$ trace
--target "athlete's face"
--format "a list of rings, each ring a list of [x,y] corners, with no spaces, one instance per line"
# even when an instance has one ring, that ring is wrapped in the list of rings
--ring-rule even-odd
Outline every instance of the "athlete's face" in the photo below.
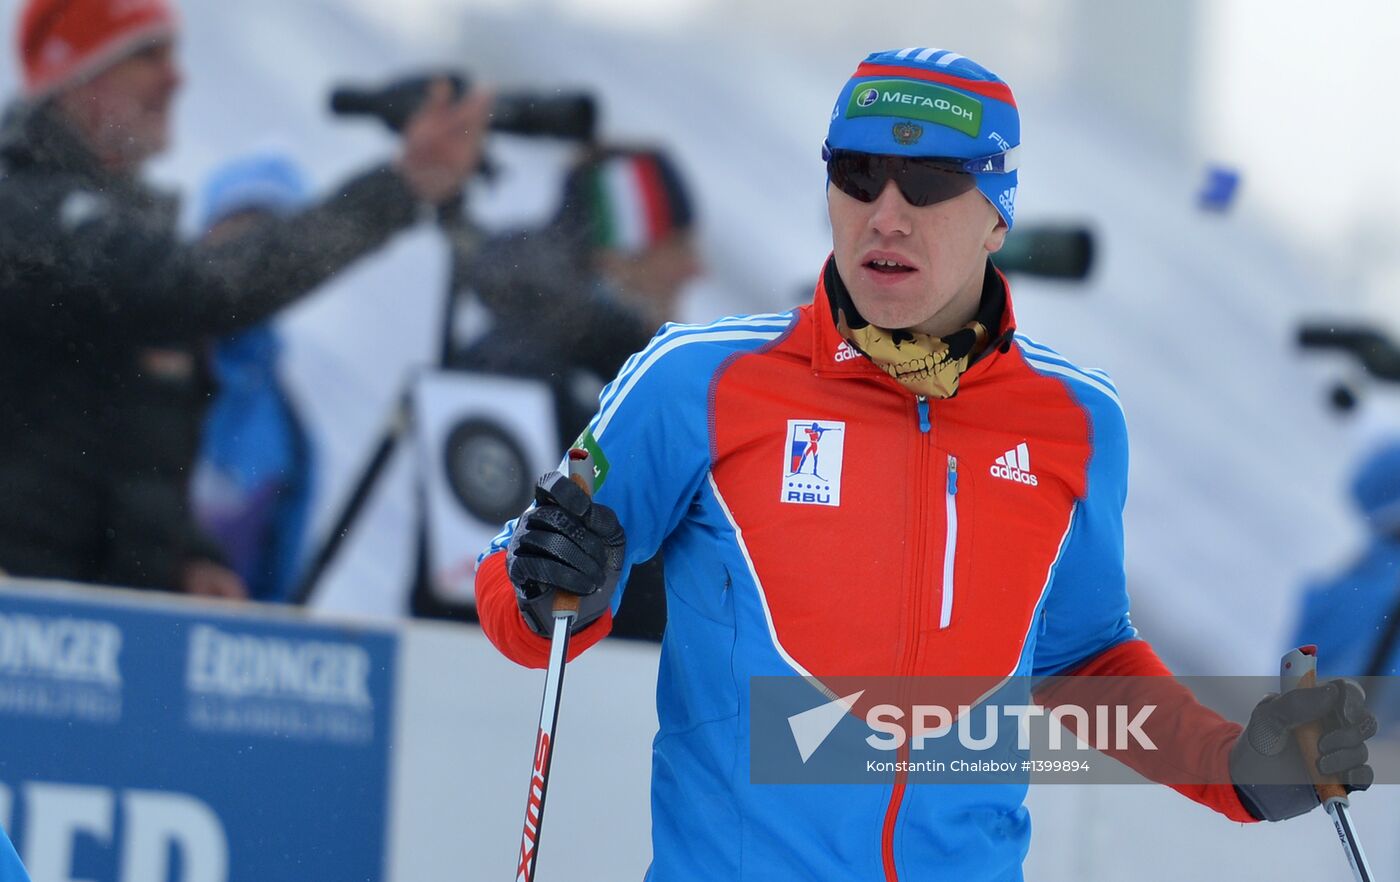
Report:
[[[858,310],[872,324],[889,329],[908,328],[939,336],[952,332],[971,320],[979,303],[986,257],[1003,245],[1007,229],[1000,216],[976,188],[951,199],[923,207],[910,206],[891,179],[875,201],[866,204],[828,184],[828,202],[836,264]]]

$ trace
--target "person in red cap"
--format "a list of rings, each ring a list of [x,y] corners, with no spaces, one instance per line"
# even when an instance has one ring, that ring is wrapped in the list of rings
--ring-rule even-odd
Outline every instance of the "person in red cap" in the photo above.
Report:
[[[164,0],[84,0],[34,0],[23,9],[19,32],[19,55],[22,64],[24,96],[31,105],[51,100],[78,131],[105,168],[128,171],[165,148],[168,140],[170,105],[181,81],[174,57],[176,17]]]
[[[209,338],[256,324],[412,224],[429,207],[454,201],[480,161],[490,99],[484,91],[453,100],[447,83],[438,84],[405,127],[397,158],[340,184],[325,201],[285,218],[271,218],[227,242],[184,244],[177,239],[175,201],[141,181],[142,166],[170,143],[170,107],[182,81],[175,57],[178,19],[166,0],[28,0],[21,12],[17,36],[23,90],[0,128],[0,523],[0,567],[12,576],[51,578],[239,597],[246,589],[193,524],[186,499],[188,452],[198,445],[156,417],[177,406],[202,409],[209,396],[193,367]]]

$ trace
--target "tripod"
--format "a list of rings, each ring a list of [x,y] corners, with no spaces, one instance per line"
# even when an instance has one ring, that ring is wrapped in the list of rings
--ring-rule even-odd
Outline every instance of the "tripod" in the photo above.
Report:
[[[370,457],[335,516],[331,526],[311,555],[293,593],[292,602],[305,605],[313,598],[327,571],[337,558],[404,439],[410,436],[416,424],[412,377],[404,383]],[[449,239],[452,266],[442,306],[441,333],[434,367],[439,370],[449,370],[455,339],[455,321],[465,280],[464,265],[479,245],[481,234],[465,218],[461,197],[438,209],[437,225]],[[416,495],[418,515],[415,530],[415,559],[410,608],[411,614],[441,618],[475,619],[475,610],[471,605],[445,602],[432,592],[428,575],[426,520],[420,479]]]

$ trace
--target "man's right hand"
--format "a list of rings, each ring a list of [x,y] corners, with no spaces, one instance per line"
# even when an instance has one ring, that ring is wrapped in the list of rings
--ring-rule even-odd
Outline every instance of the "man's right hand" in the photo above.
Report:
[[[433,83],[423,104],[409,119],[403,131],[402,152],[396,166],[418,199],[430,204],[439,205],[456,195],[480,165],[492,98],[486,90],[476,89],[454,102],[450,83],[445,79]]]
[[[558,590],[580,596],[579,609],[572,630],[576,631],[602,616],[609,607],[621,573],[626,537],[612,509],[594,502],[570,478],[556,471],[541,477],[535,488],[535,506],[522,516],[507,549],[506,565],[524,619],[536,633],[547,637],[552,634],[554,601]]]

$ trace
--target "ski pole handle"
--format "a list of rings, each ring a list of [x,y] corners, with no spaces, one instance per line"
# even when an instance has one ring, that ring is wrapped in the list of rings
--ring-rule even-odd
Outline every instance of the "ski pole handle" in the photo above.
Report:
[[[555,618],[566,616],[571,617],[577,617],[580,605],[580,595],[558,590],[552,608],[552,612]]]
[[[1294,731],[1302,756],[1320,800],[1325,805],[1334,800],[1346,805],[1349,801],[1345,789],[1336,776],[1318,772],[1317,763],[1319,755],[1318,743],[1322,728],[1317,720],[1298,726]],[[1306,645],[1288,652],[1281,661],[1281,685],[1283,692],[1296,688],[1308,688],[1316,685],[1316,645]]]
[[[568,452],[568,460],[569,476],[572,481],[591,497],[593,493],[594,464],[591,455],[585,448],[571,448]]]
[[[567,454],[569,475],[570,479],[587,495],[592,496],[594,468],[591,455],[587,450],[580,448],[571,448]],[[553,615],[557,618],[566,616],[576,617],[580,606],[581,596],[564,591],[557,591],[552,608]]]

